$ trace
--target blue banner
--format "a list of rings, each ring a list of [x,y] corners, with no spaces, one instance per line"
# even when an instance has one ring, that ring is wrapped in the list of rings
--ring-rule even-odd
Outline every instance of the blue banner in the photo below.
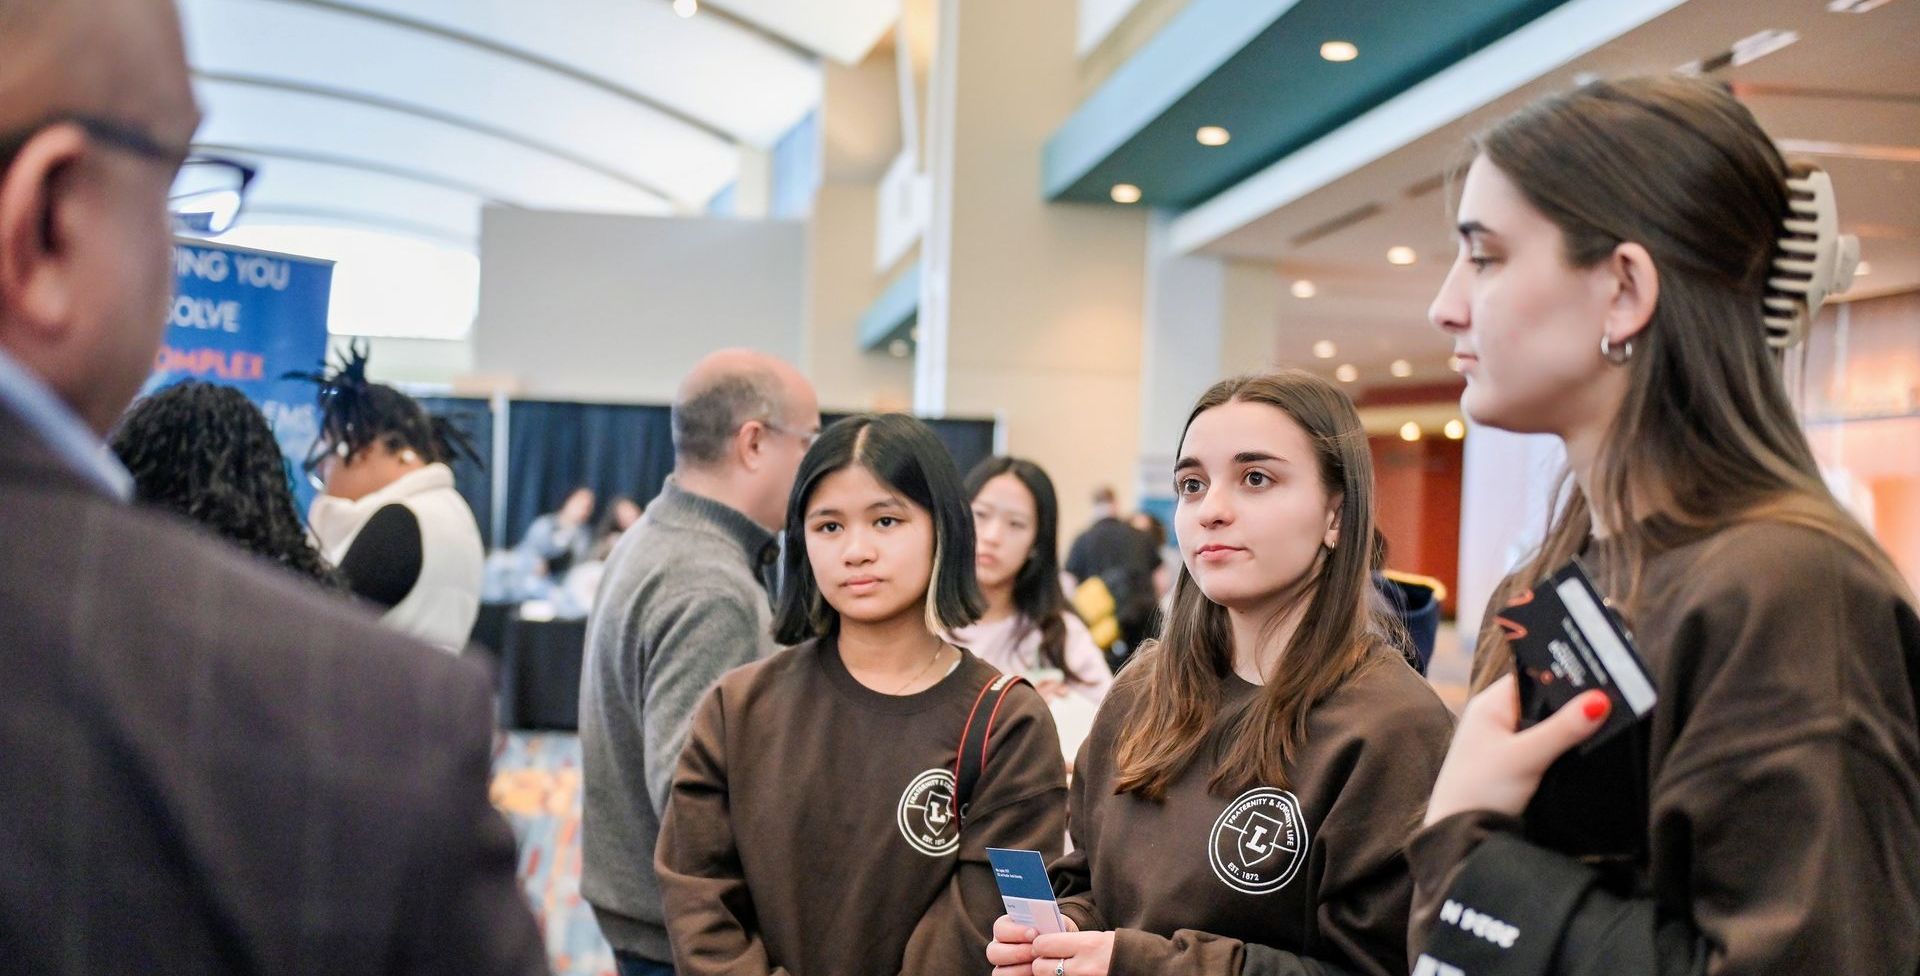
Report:
[[[238,388],[263,410],[296,475],[319,430],[313,384],[279,379],[285,372],[317,370],[325,357],[332,262],[182,239],[174,244],[175,296],[169,309],[169,326],[144,393],[188,377]],[[293,478],[298,511],[305,513],[314,492],[303,476]]]

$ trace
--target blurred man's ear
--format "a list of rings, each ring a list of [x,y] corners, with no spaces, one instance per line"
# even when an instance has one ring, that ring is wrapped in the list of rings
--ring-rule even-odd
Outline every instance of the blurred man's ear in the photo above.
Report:
[[[0,325],[22,333],[0,337],[16,350],[58,339],[68,327],[77,294],[76,270],[67,265],[69,228],[62,210],[79,164],[89,151],[86,137],[77,125],[63,124],[49,127],[31,136],[0,175]]]

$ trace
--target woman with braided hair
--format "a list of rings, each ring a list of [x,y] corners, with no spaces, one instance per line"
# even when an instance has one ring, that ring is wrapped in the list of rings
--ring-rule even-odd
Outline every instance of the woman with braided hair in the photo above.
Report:
[[[110,446],[135,479],[135,500],[196,521],[245,549],[333,588],[344,585],[341,576],[315,549],[301,524],[289,482],[287,465],[265,415],[236,388],[191,380],[160,389],[134,404],[114,432]]]
[[[1416,973],[1901,974],[1920,972],[1920,736],[1916,726],[1920,632],[1912,594],[1889,558],[1829,493],[1789,400],[1779,367],[1827,292],[1843,287],[1851,272],[1824,173],[1789,168],[1746,108],[1718,86],[1672,77],[1595,83],[1533,103],[1480,136],[1458,205],[1459,254],[1429,313],[1464,365],[1464,410],[1480,424],[1562,439],[1570,482],[1541,548],[1495,591],[1474,658],[1474,689],[1409,852],[1415,884]],[[1524,728],[1512,641],[1527,641],[1525,627],[1497,625],[1494,611],[1525,605],[1575,561],[1630,628],[1648,673],[1619,655],[1624,721],[1609,722],[1611,697],[1589,689]],[[1536,688],[1589,673],[1568,653],[1527,679]]]
[[[431,416],[418,402],[391,387],[366,380],[367,352],[356,346],[329,372],[300,375],[319,385],[320,434],[305,466],[324,493],[313,502],[308,523],[324,554],[339,567],[354,593],[384,608],[383,623],[456,653],[466,643],[477,615],[483,575],[484,549],[473,512],[455,489],[450,463],[458,453],[478,459],[467,439],[443,418]]]

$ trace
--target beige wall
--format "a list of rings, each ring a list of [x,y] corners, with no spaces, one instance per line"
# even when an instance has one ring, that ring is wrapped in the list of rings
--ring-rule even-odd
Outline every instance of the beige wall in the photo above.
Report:
[[[1227,261],[1223,291],[1220,376],[1224,377],[1267,370],[1281,364],[1276,362],[1276,333],[1281,311],[1281,283],[1275,272],[1265,265]]]
[[[946,411],[952,415],[1003,415],[1008,450],[1045,465],[1057,483],[1067,532],[1086,521],[1092,488],[1104,482],[1130,495],[1139,443],[1140,371],[1146,231],[1144,210],[1119,207],[1047,204],[1040,189],[1040,148],[1075,105],[1074,4],[1002,0],[946,0],[960,5],[943,23],[957,26],[958,37],[940,42],[943,54],[957,50],[953,113]]]
[[[906,411],[912,406],[913,361],[882,353],[862,353],[858,341],[859,319],[886,288],[897,268],[883,273],[875,267],[877,193],[881,177],[901,148],[900,110],[894,52],[881,49],[860,66],[846,67],[828,61],[824,68],[822,109],[823,175],[807,231],[809,261],[805,324],[800,365],[814,381],[826,409],[849,411]],[[917,259],[917,253],[909,253],[900,266]]]
[[[728,346],[751,347],[799,363],[805,305],[806,225],[793,221],[633,217],[488,208],[483,214],[481,299],[474,337],[474,371],[517,380],[524,395],[651,403],[668,403],[684,374],[706,353]]]
[[[808,233],[810,264],[806,336],[800,365],[814,382],[824,408],[852,412],[873,410],[906,411],[912,404],[912,360],[892,357],[885,352],[861,352],[858,342],[859,318],[881,294],[889,280],[874,272],[875,185],[828,181],[821,184]]]

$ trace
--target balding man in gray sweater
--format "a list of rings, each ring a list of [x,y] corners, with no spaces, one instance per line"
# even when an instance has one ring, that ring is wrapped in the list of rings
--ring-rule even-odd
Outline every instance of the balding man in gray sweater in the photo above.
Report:
[[[621,976],[656,976],[673,973],[662,902],[653,867],[661,819],[693,706],[722,673],[773,652],[770,603],[765,585],[798,463],[821,429],[817,400],[809,382],[787,363],[748,350],[724,350],[701,361],[680,386],[671,416],[677,467],[663,490],[612,553],[589,624],[580,708],[585,784],[582,891],[614,951]]]

